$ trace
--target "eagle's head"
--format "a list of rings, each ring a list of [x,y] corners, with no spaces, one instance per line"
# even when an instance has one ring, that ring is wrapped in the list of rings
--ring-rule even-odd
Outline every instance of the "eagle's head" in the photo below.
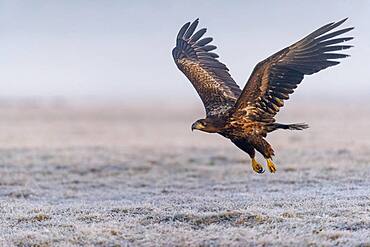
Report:
[[[220,131],[220,127],[215,122],[210,119],[206,118],[207,119],[200,119],[193,123],[191,127],[192,131],[195,129],[198,130],[210,133],[215,133],[219,131]]]

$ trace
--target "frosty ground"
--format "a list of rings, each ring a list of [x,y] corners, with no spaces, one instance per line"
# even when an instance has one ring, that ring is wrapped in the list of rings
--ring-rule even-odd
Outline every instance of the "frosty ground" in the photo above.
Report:
[[[168,246],[231,245],[248,246],[315,245],[370,246],[370,106],[363,103],[342,104],[338,108],[338,102],[312,103],[303,101],[288,105],[279,118],[281,122],[307,122],[311,128],[302,132],[281,131],[271,134],[268,139],[274,146],[278,168],[277,174],[255,174],[251,168],[249,157],[220,136],[190,131],[191,123],[203,114],[199,106],[168,106],[164,104],[152,105],[99,104],[54,102],[0,102],[0,245],[38,246],[93,245],[136,245],[143,246],[164,245]]]

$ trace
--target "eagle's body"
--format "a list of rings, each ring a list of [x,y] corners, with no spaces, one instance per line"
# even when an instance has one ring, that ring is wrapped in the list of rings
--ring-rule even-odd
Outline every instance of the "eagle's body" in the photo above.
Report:
[[[270,171],[275,172],[276,168],[271,159],[274,153],[270,144],[264,139],[269,132],[279,129],[301,130],[307,128],[307,124],[285,124],[275,123],[275,116],[289,96],[303,79],[304,75],[312,74],[340,63],[335,60],[349,56],[334,52],[350,48],[350,45],[338,45],[338,44],[352,39],[352,37],[335,37],[354,29],[349,28],[327,33],[342,24],[347,19],[334,23],[330,23],[318,29],[301,40],[269,57],[256,65],[247,83],[242,91],[229,74],[227,67],[217,59],[218,55],[212,52],[216,47],[209,44],[213,38],[202,38],[206,31],[204,28],[194,32],[198,24],[198,19],[191,23],[186,23],[178,33],[176,45],[172,52],[176,64],[191,82],[200,96],[206,111],[206,118],[198,120],[192,125],[192,129],[196,129],[211,133],[217,133],[229,139],[238,147],[249,154],[252,159],[252,166],[255,171],[261,174],[264,170],[254,159],[256,150],[265,157]]]

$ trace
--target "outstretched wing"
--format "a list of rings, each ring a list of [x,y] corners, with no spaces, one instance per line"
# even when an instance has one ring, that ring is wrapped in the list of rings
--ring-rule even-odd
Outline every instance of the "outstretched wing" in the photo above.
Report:
[[[252,120],[261,122],[270,123],[275,121],[273,118],[282,106],[289,96],[303,79],[304,75],[310,75],[331,66],[339,64],[338,59],[347,57],[348,55],[337,53],[338,51],[350,48],[350,45],[342,45],[341,43],[353,39],[353,37],[335,37],[353,29],[352,27],[343,29],[329,33],[327,33],[342,24],[346,19],[334,23],[330,23],[316,30],[301,40],[269,57],[256,65],[242,93],[235,106],[235,113],[240,114]]]
[[[192,23],[188,22],[181,28],[177,36],[176,47],[173,49],[172,54],[177,67],[181,70],[192,83],[199,95],[205,107],[207,116],[217,116],[221,115],[234,106],[241,93],[239,86],[235,82],[230,75],[226,66],[217,59],[219,56],[211,51],[215,50],[216,46],[208,44],[213,40],[210,37],[202,38],[206,32],[205,28],[201,29],[194,33],[195,30],[198,24],[198,18]]]

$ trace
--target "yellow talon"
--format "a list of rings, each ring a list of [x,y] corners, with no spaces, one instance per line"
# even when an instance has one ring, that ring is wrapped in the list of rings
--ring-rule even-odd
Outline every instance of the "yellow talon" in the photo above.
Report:
[[[252,162],[252,167],[255,172],[260,173],[264,173],[264,169],[263,169],[262,165],[260,165],[253,157]]]
[[[273,163],[271,159],[267,159],[267,165],[269,169],[269,170],[271,173],[275,173],[276,171],[276,167],[274,163]]]

